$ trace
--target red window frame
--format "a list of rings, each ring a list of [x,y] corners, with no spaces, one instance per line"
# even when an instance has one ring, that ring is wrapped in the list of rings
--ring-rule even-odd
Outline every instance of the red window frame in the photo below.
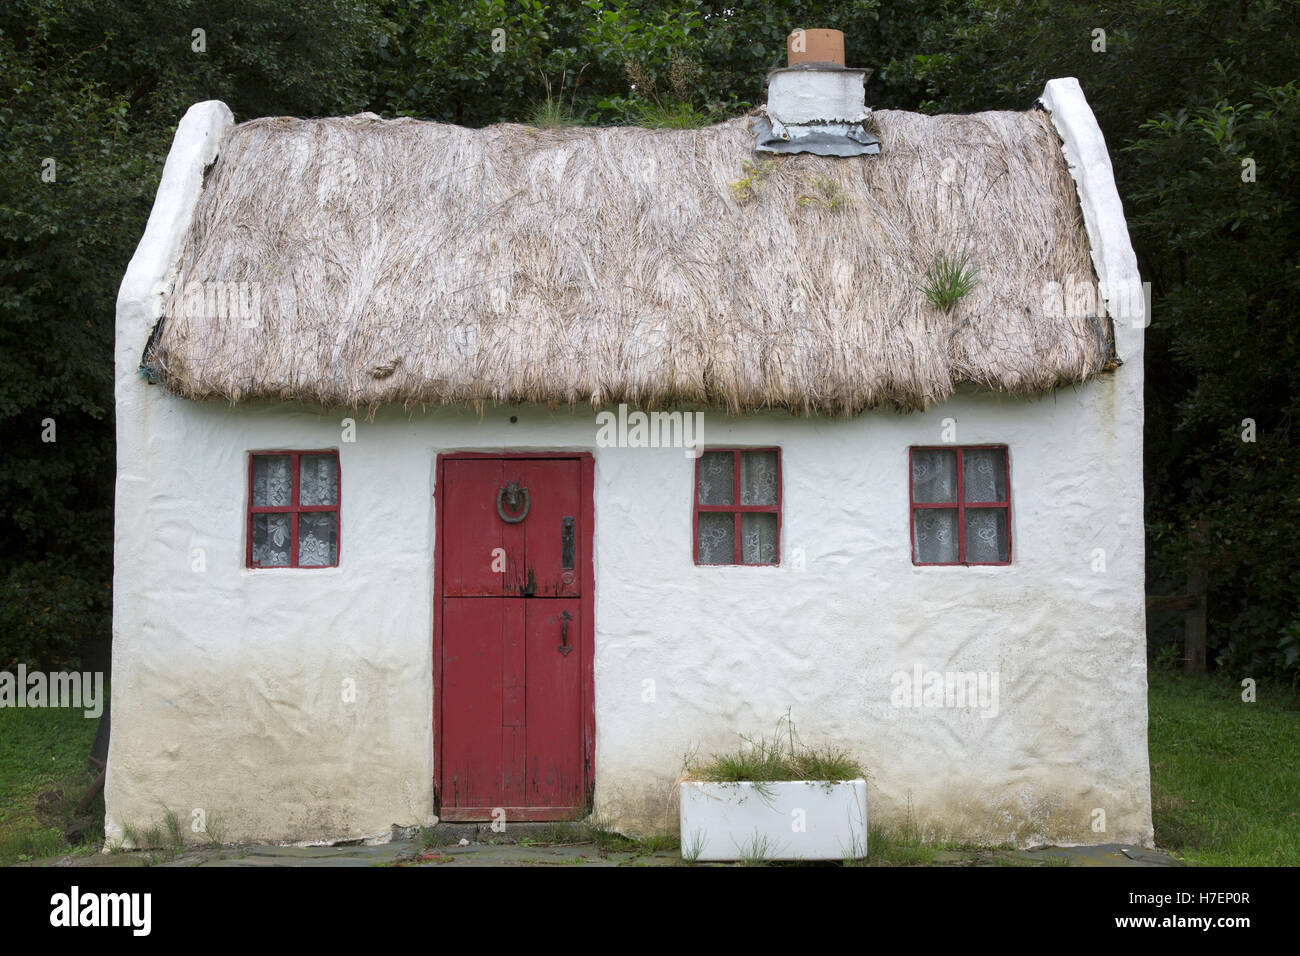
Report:
[[[692,486],[692,552],[695,565],[703,567],[779,567],[781,562],[781,534],[783,491],[783,462],[780,447],[706,447],[696,460]],[[777,467],[776,500],[775,505],[740,505],[740,455],[748,452],[775,452]],[[725,564],[702,563],[699,557],[698,517],[702,513],[734,513],[733,544],[733,561]],[[744,513],[774,513],[777,519],[776,542],[776,563],[747,563],[742,561],[741,518]],[[699,471],[705,453],[728,453],[733,455],[733,505],[707,505],[699,503]]]
[[[342,548],[341,522],[342,472],[337,448],[314,450],[281,450],[250,452],[248,458],[248,484],[246,536],[246,566],[251,569],[268,570],[296,569],[313,570],[339,566]],[[303,566],[299,564],[299,547],[298,543],[299,515],[305,512],[331,512],[335,513],[336,559],[333,564]],[[261,565],[253,561],[253,517],[259,513],[290,514],[290,563],[286,565]],[[300,457],[322,455],[335,457],[338,491],[336,504],[304,506],[299,503]],[[291,505],[253,506],[254,464],[256,457],[291,457]]]
[[[909,448],[908,465],[909,508],[908,515],[909,537],[912,563],[916,566],[1009,566],[1013,557],[1010,462],[1009,446],[1000,444],[963,445],[945,445],[913,446]],[[924,509],[951,509],[957,510],[958,558],[957,562],[927,562],[917,560],[915,537],[915,512]],[[965,512],[967,507],[990,510],[1001,507],[1005,513],[1007,561],[979,562],[966,561],[965,530]],[[956,502],[919,502],[915,500],[913,460],[915,451],[956,451]],[[1006,499],[999,502],[977,502],[965,500],[963,452],[989,449],[1001,451],[1004,459]]]

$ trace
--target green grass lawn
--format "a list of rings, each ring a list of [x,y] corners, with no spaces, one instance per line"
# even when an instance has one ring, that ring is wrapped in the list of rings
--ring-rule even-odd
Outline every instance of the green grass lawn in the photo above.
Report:
[[[1219,678],[1195,678],[1152,668],[1149,679],[1150,751],[1156,845],[1195,865],[1300,865],[1300,696],[1288,688],[1257,687],[1257,703],[1243,703],[1239,683]]]
[[[64,831],[75,815],[75,806],[93,782],[97,774],[87,769],[87,758],[99,721],[86,718],[79,708],[4,708],[0,709],[0,865],[8,865],[22,860],[73,852],[96,852],[102,843],[103,797],[99,795],[89,811],[100,823],[76,847],[69,844]]]

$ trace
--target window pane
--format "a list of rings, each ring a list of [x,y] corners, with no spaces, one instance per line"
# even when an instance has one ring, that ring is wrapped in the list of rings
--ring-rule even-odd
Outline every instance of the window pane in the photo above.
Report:
[[[698,564],[734,564],[734,515],[730,513],[708,512],[699,512],[698,517]]]
[[[291,523],[289,514],[271,513],[261,513],[252,515],[252,531],[253,537],[252,558],[254,565],[268,567],[289,566],[289,561]]]
[[[1007,556],[1006,509],[969,509],[965,511],[966,530],[965,534],[966,562],[973,563],[1006,562]]]
[[[777,500],[778,470],[776,451],[757,451],[741,453],[741,505],[775,505]]]
[[[983,502],[1006,501],[1006,484],[1005,449],[965,449],[963,453],[963,497],[966,502]]]
[[[912,452],[912,464],[913,500],[917,502],[956,502],[956,450],[936,449],[917,449]]]
[[[742,547],[741,559],[743,564],[778,564],[777,545],[777,515],[769,513],[742,513],[741,519]]]
[[[920,563],[954,563],[958,561],[957,509],[914,509],[914,535],[915,547],[914,560]]]
[[[257,507],[274,506],[291,506],[292,487],[291,482],[291,458],[287,455],[254,455],[253,460],[253,481],[252,504]]]
[[[332,455],[301,455],[300,460],[299,494],[301,506],[326,505],[336,505],[338,501],[338,473],[337,458]]]
[[[733,505],[733,493],[734,487],[733,456],[732,452],[704,452],[701,457],[698,468],[697,489],[698,503],[708,505]]]
[[[299,514],[299,558],[298,562],[300,566],[330,566],[337,563],[337,512],[305,512]]]

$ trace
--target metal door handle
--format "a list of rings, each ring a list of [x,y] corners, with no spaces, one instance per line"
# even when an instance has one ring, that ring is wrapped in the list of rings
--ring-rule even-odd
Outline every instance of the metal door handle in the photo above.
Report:
[[[566,656],[574,649],[568,644],[567,637],[567,632],[568,622],[572,619],[572,615],[566,610],[561,613],[561,642],[557,649],[559,650],[562,655]]]

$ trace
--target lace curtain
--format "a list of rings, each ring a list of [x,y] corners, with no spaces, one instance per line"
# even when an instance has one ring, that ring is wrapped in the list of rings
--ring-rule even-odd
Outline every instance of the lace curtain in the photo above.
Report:
[[[742,564],[777,564],[777,518],[775,514],[757,513],[746,513],[741,516],[741,550]]]
[[[338,479],[337,458],[332,455],[301,455],[300,460],[299,493],[301,506],[334,505],[338,503]]]
[[[736,463],[739,459],[740,505],[776,507],[779,478],[778,454],[774,451],[704,452],[699,465],[696,491],[698,504],[721,506],[735,504]],[[698,513],[697,536],[697,561],[702,564],[735,564],[735,512],[702,512]],[[742,564],[779,564],[776,510],[770,513],[756,512],[740,513],[740,559]]]
[[[1006,479],[1005,454],[1001,449],[965,449],[962,454],[963,468],[963,495],[965,503],[1006,501],[1005,477]]]
[[[912,452],[912,467],[913,499],[918,502],[956,502],[957,489],[956,472],[956,450],[918,450]]]
[[[730,513],[702,512],[698,516],[698,561],[702,564],[730,564],[734,562],[734,515]]]
[[[271,513],[253,514],[252,526],[253,536],[252,558],[255,565],[265,567],[274,567],[289,566],[290,562],[289,552],[291,519],[290,514]]]
[[[292,502],[292,455],[256,455],[253,461],[253,505],[259,507],[292,506],[296,504],[303,506],[334,505],[338,503],[338,476],[337,459],[332,455],[299,455],[299,502]]]
[[[297,550],[297,563],[300,567],[331,566],[337,563],[338,547],[338,511],[298,512],[297,542],[292,541],[293,516],[291,511],[282,513],[255,513],[252,522],[252,560],[256,567],[290,567],[295,543]],[[288,509],[337,505],[339,500],[338,459],[332,455],[303,454],[298,457],[298,502],[293,501],[293,455],[256,455],[253,459],[252,505],[256,507],[283,507]]]
[[[969,509],[965,511],[966,526],[965,537],[966,557],[967,562],[980,563],[1003,562],[1007,559],[1006,514],[1005,509]]]
[[[308,567],[315,566],[328,566],[337,563],[337,512],[304,512],[299,514],[299,565]]]
[[[957,531],[957,509],[915,509],[914,514],[914,528],[915,560],[921,563],[954,563],[958,561],[959,539]]]
[[[292,457],[287,455],[282,456],[256,455],[253,460],[253,495],[252,502],[255,507],[292,506]]]
[[[698,470],[697,487],[699,503],[707,505],[733,505],[734,481],[734,455],[730,452],[706,452],[702,455]]]
[[[989,563],[1006,562],[1008,553],[1007,528],[1007,508],[974,508],[977,503],[1007,502],[1006,469],[1006,450],[1001,448],[968,448],[961,452],[962,502],[965,506],[965,555],[961,553],[961,537],[958,532],[957,449],[917,449],[912,452],[912,477],[913,501],[921,503],[953,503],[953,508],[913,509],[914,559],[920,563]]]
[[[765,452],[743,452],[740,457],[741,467],[741,505],[775,505],[777,498],[778,470],[776,451]]]

